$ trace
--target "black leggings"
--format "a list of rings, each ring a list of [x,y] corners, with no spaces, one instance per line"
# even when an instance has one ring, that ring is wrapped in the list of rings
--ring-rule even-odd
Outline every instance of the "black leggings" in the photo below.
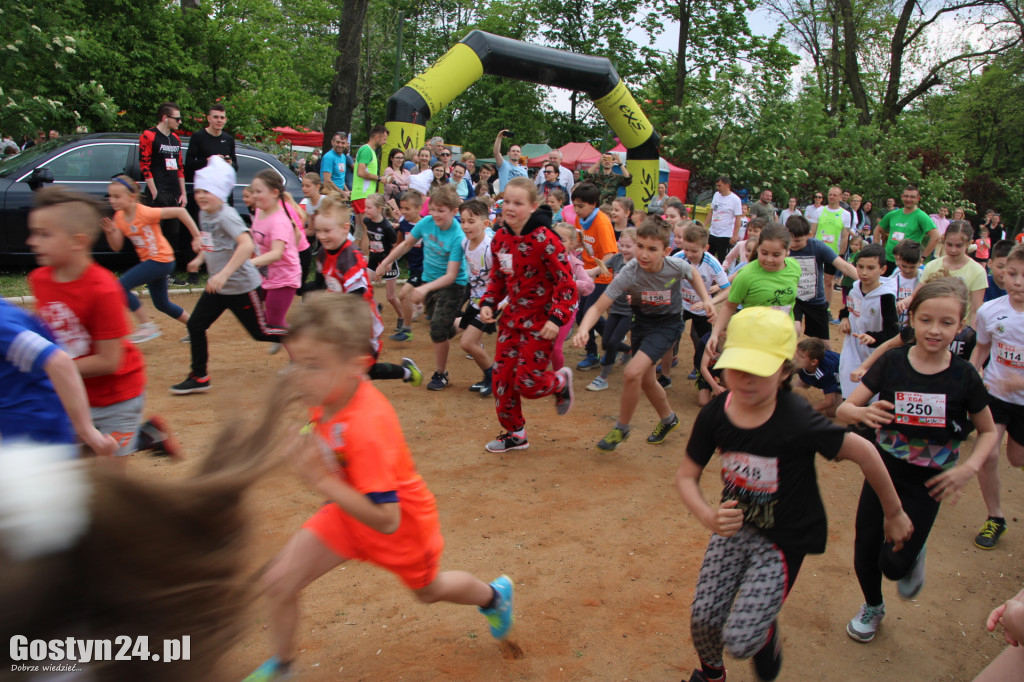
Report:
[[[876,606],[883,603],[882,586],[882,575],[891,580],[899,580],[907,575],[926,542],[941,504],[929,495],[925,482],[942,472],[937,470],[909,464],[886,453],[880,453],[903,507],[913,524],[913,534],[899,552],[893,552],[892,544],[884,541],[884,512],[877,496],[866,480],[863,485],[856,515],[856,530],[854,567],[866,604]]]
[[[262,303],[257,289],[246,293],[233,295],[204,292],[198,300],[187,324],[190,339],[192,362],[191,374],[199,379],[207,375],[208,351],[208,342],[206,332],[225,310],[230,310],[254,340],[269,342],[280,342],[288,330],[272,328],[267,324]]]
[[[389,363],[376,362],[369,370],[368,375],[371,380],[393,380],[405,378],[405,371],[402,366]]]
[[[712,331],[713,326],[709,321],[707,317],[684,312],[684,323],[687,318],[691,321],[690,328],[690,336],[694,350],[693,361],[693,368],[699,371],[703,353],[703,349],[700,343],[701,338],[706,334]]]
[[[622,343],[632,327],[632,313],[625,315],[610,313],[609,314],[602,331],[602,341],[605,352],[601,362],[602,367],[613,365],[619,352],[629,352],[629,346]]]

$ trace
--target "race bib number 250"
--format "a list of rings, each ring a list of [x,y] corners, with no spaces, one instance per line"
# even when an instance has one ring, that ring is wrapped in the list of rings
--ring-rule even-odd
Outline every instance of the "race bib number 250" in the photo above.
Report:
[[[905,425],[935,427],[944,427],[946,423],[946,394],[939,394],[908,392],[895,392],[895,423]]]

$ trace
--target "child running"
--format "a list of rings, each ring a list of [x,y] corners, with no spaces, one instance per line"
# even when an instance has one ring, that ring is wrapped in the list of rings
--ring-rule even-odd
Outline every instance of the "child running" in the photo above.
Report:
[[[477,198],[461,204],[460,211],[462,228],[466,236],[463,245],[469,271],[469,297],[459,323],[459,328],[463,330],[460,340],[460,348],[471,356],[483,373],[483,378],[468,388],[486,398],[492,393],[493,358],[481,343],[484,334],[494,334],[495,324],[485,324],[479,318],[480,301],[486,290],[493,267],[493,255],[490,249],[492,238],[487,225],[489,210],[486,204]]]
[[[577,291],[562,242],[550,229],[550,212],[538,210],[539,198],[536,185],[528,178],[514,178],[505,185],[503,211],[505,226],[496,232],[491,247],[497,266],[492,270],[489,284],[480,304],[480,320],[485,324],[494,323],[497,304],[507,298],[509,302],[498,323],[498,334],[493,375],[496,413],[504,432],[484,446],[494,454],[529,448],[520,398],[536,399],[554,394],[557,414],[566,415],[572,407],[574,398],[571,369],[564,367],[557,371],[548,370],[553,343],[562,325],[571,324],[571,309],[577,301]]]
[[[174,273],[175,257],[172,247],[162,233],[160,220],[179,219],[193,235],[192,246],[194,252],[200,252],[200,241],[198,228],[186,209],[181,207],[165,208],[149,207],[139,203],[140,188],[136,182],[126,175],[117,175],[108,186],[109,201],[115,212],[113,220],[103,218],[101,225],[111,250],[120,251],[126,235],[134,247],[140,262],[132,267],[118,279],[128,298],[128,305],[138,322],[137,328],[127,339],[133,343],[141,343],[159,337],[162,332],[150,319],[139,299],[132,290],[145,283],[156,309],[186,325],[190,316],[181,307],[171,302],[168,296],[168,277]]]
[[[583,249],[581,256],[585,267],[589,269],[595,268],[597,259],[606,262],[616,251],[616,236],[610,220],[598,207],[601,193],[597,186],[589,182],[582,182],[572,188],[572,203],[577,216],[575,226],[580,232]],[[579,324],[588,310],[600,297],[612,279],[612,272],[596,276],[594,289],[588,296],[581,298],[575,321]],[[586,356],[575,366],[579,370],[587,370],[596,369],[600,364],[597,349],[596,333],[602,330],[603,321],[597,327],[597,332],[592,331],[585,346]]]
[[[369,252],[367,256],[370,269],[375,271],[378,266],[394,247],[398,240],[396,230],[388,218],[389,209],[384,195],[377,193],[366,197],[363,222],[369,242]],[[385,283],[386,298],[397,315],[396,331],[404,327],[403,312],[396,291],[396,283],[400,273],[397,262],[393,262],[391,267],[382,277]]]
[[[593,275],[585,268],[580,258],[576,255],[579,247],[579,240],[577,231],[568,223],[563,222],[556,225],[554,230],[561,240],[566,252],[578,297],[576,307],[579,299],[588,295],[593,291],[595,285],[594,278],[602,272],[603,262],[600,262]],[[565,366],[563,347],[572,329],[572,324],[561,326],[552,349],[551,360],[552,369],[558,370]],[[570,312],[575,317],[575,306]]]
[[[349,559],[373,563],[397,575],[422,603],[446,602],[478,606],[487,619],[493,637],[504,640],[513,625],[513,582],[503,575],[489,585],[465,571],[439,571],[443,544],[435,499],[417,471],[396,414],[386,398],[363,377],[372,361],[370,316],[363,301],[356,297],[318,295],[293,311],[288,344],[293,360],[291,371],[299,397],[310,407],[309,422],[293,457],[299,473],[310,488],[329,501],[310,518],[271,562],[262,578],[269,604],[269,623],[275,655],[245,679],[254,682],[289,678],[299,620],[299,595],[306,586]]]
[[[84,383],[93,424],[98,431],[113,438],[117,443],[116,456],[122,456],[149,449],[172,456],[179,454],[177,444],[163,420],[155,416],[144,423],[142,418],[145,402],[145,364],[141,352],[126,339],[129,332],[124,306],[124,292],[111,273],[92,260],[92,247],[100,233],[101,213],[93,200],[82,194],[57,186],[38,190],[35,196],[36,206],[28,217],[29,235],[28,243],[40,266],[29,274],[28,279],[40,317],[44,320],[62,348],[71,358]],[[14,387],[5,384],[4,391],[12,391]],[[97,445],[94,437],[89,445]]]
[[[789,255],[796,260],[800,267],[800,274],[794,311],[796,321],[800,324],[802,332],[808,336],[822,339],[827,347],[829,342],[829,321],[830,315],[824,277],[827,267],[834,273],[839,271],[848,276],[854,276],[858,273],[855,268],[844,260],[826,243],[810,237],[811,227],[806,218],[800,215],[793,215],[788,218],[786,226],[792,236]]]
[[[647,439],[648,444],[662,444],[668,434],[678,426],[679,420],[669,404],[665,390],[657,381],[655,367],[656,361],[671,349],[682,333],[682,280],[690,280],[710,319],[714,320],[714,309],[701,277],[689,263],[677,258],[667,258],[670,251],[668,226],[665,220],[651,215],[637,230],[636,255],[615,277],[602,296],[584,317],[573,340],[574,347],[581,348],[587,341],[589,331],[600,317],[622,293],[629,293],[633,315],[631,334],[632,358],[625,368],[618,420],[613,428],[596,446],[603,451],[613,451],[630,436],[632,418],[642,390],[661,419]]]
[[[864,643],[872,641],[886,612],[881,588],[883,576],[898,582],[898,593],[904,600],[916,597],[925,583],[925,545],[942,500],[956,501],[969,479],[976,475],[996,442],[996,433],[985,388],[975,368],[949,351],[954,336],[964,326],[968,302],[964,285],[953,277],[926,283],[915,294],[908,314],[917,341],[914,345],[892,350],[873,366],[836,414],[843,424],[862,424],[877,430],[876,445],[915,531],[903,546],[890,547],[884,528],[890,511],[865,484],[857,508],[854,566],[865,601],[845,630],[853,640]],[[960,462],[960,446],[974,427],[979,432],[970,460]],[[880,400],[868,404],[876,392]]]
[[[892,281],[882,277],[886,267],[885,250],[881,245],[871,244],[862,249],[856,265],[858,277],[847,299],[847,306],[840,311],[840,333],[847,335],[840,356],[840,380],[843,398],[849,398],[857,387],[857,381],[852,378],[853,373],[868,357],[873,349],[895,336],[898,332],[897,312],[895,299],[896,291]]]
[[[797,378],[802,388],[816,388],[822,391],[823,399],[811,405],[815,410],[833,419],[842,400],[840,383],[838,375],[839,371],[840,354],[827,348],[823,340],[815,337],[808,337],[798,342],[794,362],[797,371]]]
[[[182,395],[209,391],[211,383],[207,370],[209,356],[206,332],[226,309],[231,311],[254,340],[278,344],[285,333],[283,329],[271,328],[266,319],[258,291],[262,281],[258,271],[250,258],[255,248],[251,233],[235,209],[226,203],[235,184],[235,170],[221,158],[214,156],[195,174],[194,197],[200,209],[199,218],[203,251],[188,265],[189,272],[196,272],[204,262],[210,277],[192,312],[187,326],[191,352],[191,371],[186,379],[170,388],[171,394]]]
[[[430,215],[420,220],[401,243],[388,254],[376,269],[375,277],[380,278],[388,272],[394,262],[407,253],[422,239],[424,246],[423,282],[410,293],[410,300],[433,308],[430,324],[430,336],[433,343],[436,368],[426,389],[440,392],[449,386],[449,377],[447,367],[449,343],[456,333],[454,321],[463,303],[468,282],[468,271],[463,246],[465,236],[456,218],[461,202],[453,186],[445,184],[432,190],[430,196]]]
[[[723,369],[729,390],[711,400],[698,414],[675,483],[686,507],[713,533],[706,549],[691,610],[691,635],[703,668],[694,672],[690,682],[725,682],[723,650],[740,659],[752,658],[758,680],[775,680],[781,667],[781,639],[776,618],[796,579],[805,555],[824,553],[827,536],[827,522],[815,475],[815,452],[831,460],[849,460],[857,464],[884,507],[884,537],[899,547],[914,530],[878,455],[867,441],[824,418],[787,389],[797,340],[791,317],[764,307],[745,308],[732,318],[716,369]],[[703,470],[716,452],[720,452],[723,489],[718,508],[708,505],[699,483]]]
[[[412,339],[411,321],[417,316],[411,295],[414,289],[422,284],[424,251],[422,240],[418,240],[407,253],[406,260],[408,271],[408,279],[398,294],[402,310],[400,325],[396,324],[396,331],[388,339],[401,342]],[[416,190],[410,189],[401,195],[398,202],[401,218],[398,228],[404,242],[420,219],[420,214],[424,201],[423,195]],[[415,304],[421,309],[421,304]]]
[[[1015,243],[1009,240],[1000,240],[993,245],[989,266],[988,285],[984,297],[984,303],[1006,295],[1006,288],[1004,278],[1007,258]]]
[[[900,325],[906,324],[907,319],[906,309],[909,305],[910,298],[921,283],[920,271],[921,257],[921,248],[919,244],[911,240],[904,240],[894,248],[893,254],[896,259],[896,270],[888,278],[895,285],[897,302],[898,320]]]
[[[374,361],[367,371],[371,380],[400,380],[418,387],[422,381],[422,373],[414,361],[404,357],[401,365],[377,362],[382,348],[381,336],[384,329],[369,278],[366,260],[351,237],[351,212],[334,194],[323,198],[316,221],[316,236],[323,247],[318,255],[317,271],[324,280],[327,292],[353,294],[365,301],[370,310],[371,320],[370,346]],[[366,206],[368,216],[372,209],[369,200]],[[367,225],[372,245],[372,232]]]
[[[777,223],[768,223],[762,230],[757,241],[757,258],[738,272],[728,290],[728,297],[715,321],[706,346],[712,354],[717,354],[719,337],[725,329],[729,320],[740,306],[747,307],[765,306],[784,312],[792,318],[801,272],[801,268],[795,259],[788,257],[791,240],[791,235],[785,227]]]
[[[927,264],[922,275],[922,281],[928,281],[937,276],[945,276],[939,272],[944,269],[948,274],[961,280],[967,288],[969,293],[968,309],[965,318],[969,327],[975,328],[975,317],[984,300],[984,295],[988,285],[986,272],[984,267],[967,256],[967,251],[973,232],[971,224],[964,220],[955,220],[950,222],[943,237],[944,255],[939,259],[934,260]]]
[[[302,231],[285,205],[292,200],[285,191],[283,181],[274,169],[266,169],[258,173],[252,183],[254,204],[257,210],[252,225],[253,236],[258,251],[251,261],[263,274],[262,290],[264,298],[267,323],[271,328],[284,329],[287,313],[301,284],[301,269],[299,252],[309,246]]]
[[[601,361],[601,374],[585,387],[590,391],[603,391],[609,388],[608,379],[620,355],[620,349],[632,325],[633,311],[630,305],[628,292],[623,291],[611,304],[602,331],[602,341],[605,351]],[[618,252],[612,255],[607,264],[607,269],[613,273],[620,273],[625,266],[634,259],[637,235],[637,229],[633,227],[624,230],[618,241]]]
[[[994,549],[1007,527],[1001,505],[1000,478],[998,468],[1000,445],[1003,435],[1007,435],[1007,459],[1016,467],[1024,466],[1024,246],[1016,245],[1005,258],[1003,281],[1007,294],[982,305],[977,316],[977,344],[971,362],[979,372],[987,359],[984,380],[990,396],[990,406],[996,426],[994,446],[988,454],[978,475],[983,497],[988,511],[988,518],[975,539],[975,545],[984,550]]]

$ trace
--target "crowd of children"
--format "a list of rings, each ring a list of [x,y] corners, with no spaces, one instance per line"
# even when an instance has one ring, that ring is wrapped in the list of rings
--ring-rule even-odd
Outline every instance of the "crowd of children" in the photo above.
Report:
[[[541,196],[534,181],[508,178],[497,200],[460,195],[452,184],[438,183],[426,196],[414,189],[365,195],[359,207],[364,248],[353,239],[353,211],[340,197],[322,193],[318,176],[305,177],[301,205],[288,196],[276,172],[260,172],[248,189],[254,218],[249,228],[228,202],[236,172],[217,156],[195,175],[196,222],[182,209],[151,209],[139,204],[139,186],[124,175],[109,183],[114,220],[102,220],[95,204],[61,187],[42,190],[30,219],[30,245],[41,266],[29,276],[42,324],[5,304],[0,307],[0,343],[7,352],[2,375],[25,386],[0,412],[0,432],[55,443],[80,442],[102,455],[148,450],[175,455],[179,448],[162,417],[144,419],[146,378],[140,343],[158,335],[131,289],[146,283],[157,309],[186,325],[191,353],[190,374],[170,392],[180,395],[209,391],[207,329],[229,309],[254,339],[282,345],[288,353],[287,380],[310,408],[309,422],[290,455],[307,485],[329,500],[288,542],[262,575],[275,653],[249,680],[282,679],[295,653],[299,592],[346,559],[372,562],[398,575],[419,599],[479,606],[497,639],[506,639],[513,622],[512,580],[504,576],[488,584],[465,572],[440,570],[441,537],[436,502],[417,471],[394,409],[367,380],[396,379],[418,387],[424,377],[413,359],[383,363],[386,309],[374,297],[373,281],[384,280],[384,298],[395,317],[393,344],[411,340],[418,307],[428,318],[434,366],[427,390],[447,390],[450,344],[454,337],[483,374],[468,390],[493,399],[500,433],[483,447],[498,455],[530,447],[521,400],[553,396],[556,415],[566,415],[575,404],[575,378],[562,353],[566,342],[585,352],[578,371],[601,369],[586,389],[605,392],[615,366],[623,366],[615,425],[595,446],[607,454],[629,439],[642,392],[659,416],[645,442],[660,445],[681,424],[667,392],[687,321],[698,412],[675,482],[684,504],[712,533],[698,578],[690,623],[700,665],[692,680],[725,680],[723,652],[753,660],[758,679],[775,680],[781,665],[780,611],[807,554],[824,552],[828,528],[814,473],[815,454],[856,462],[866,478],[857,508],[853,566],[865,601],[845,629],[856,642],[871,642],[885,614],[881,578],[896,580],[901,598],[915,598],[925,583],[926,542],[942,500],[955,500],[976,474],[989,514],[974,543],[992,550],[1006,529],[997,468],[1003,435],[1011,464],[1024,464],[1024,246],[974,241],[969,223],[951,220],[941,238],[941,256],[924,265],[920,242],[867,243],[826,206],[815,226],[797,211],[783,224],[760,217],[737,221],[733,248],[722,263],[708,250],[713,240],[724,254],[725,242],[666,199],[663,216],[639,214],[624,196],[602,208],[600,188],[587,182]],[[169,301],[166,280],[174,261],[159,220],[180,217],[195,237],[190,272],[205,266],[210,278],[190,314]],[[118,281],[89,256],[101,229],[116,250],[127,236],[142,261]],[[718,508],[708,505],[697,483],[716,451],[721,457],[723,492]],[[838,352],[830,347],[830,276],[844,276]],[[793,385],[823,394],[813,404],[790,392]],[[571,199],[574,222],[557,222]],[[970,433],[977,432],[970,454],[960,455]],[[409,276],[398,291],[403,257]],[[140,324],[129,332],[128,311]]]

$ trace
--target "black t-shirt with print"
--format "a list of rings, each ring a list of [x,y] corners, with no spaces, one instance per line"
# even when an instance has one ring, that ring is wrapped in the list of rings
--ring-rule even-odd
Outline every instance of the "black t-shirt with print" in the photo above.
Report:
[[[730,399],[728,392],[714,398],[698,414],[687,447],[687,456],[701,467],[706,466],[715,452],[719,451],[722,462],[723,501],[736,499],[745,513],[744,523],[756,527],[777,546],[791,552],[824,553],[827,536],[827,522],[816,479],[815,454],[819,452],[828,459],[834,459],[841,449],[847,431],[816,412],[804,398],[788,392],[779,394],[775,411],[765,423],[755,429],[742,429],[732,424],[725,412],[726,401]]]
[[[387,219],[375,223],[368,217],[363,218],[369,242],[368,262],[371,269],[376,269],[393,248],[397,238],[395,230]]]
[[[956,356],[951,356],[949,367],[935,374],[921,374],[913,368],[909,359],[910,346],[889,350],[863,377],[862,384],[882,399],[896,405],[894,421],[885,428],[897,431],[909,439],[924,439],[936,444],[944,444],[954,440],[964,440],[974,428],[968,415],[979,412],[988,405],[988,394],[978,373],[971,364]]]

